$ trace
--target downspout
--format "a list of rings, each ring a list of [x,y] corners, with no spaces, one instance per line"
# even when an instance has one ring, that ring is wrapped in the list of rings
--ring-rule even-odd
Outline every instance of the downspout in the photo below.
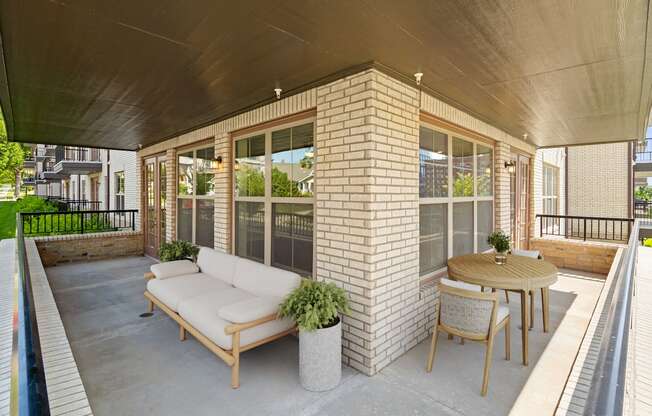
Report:
[[[565,191],[564,189],[565,195],[565,205],[564,209],[565,209],[564,215],[570,215],[569,212],[569,178],[568,171],[569,173],[568,164],[569,157],[568,152],[568,147],[567,145],[564,149],[565,158],[564,169],[565,174],[564,175],[565,182],[564,185]]]

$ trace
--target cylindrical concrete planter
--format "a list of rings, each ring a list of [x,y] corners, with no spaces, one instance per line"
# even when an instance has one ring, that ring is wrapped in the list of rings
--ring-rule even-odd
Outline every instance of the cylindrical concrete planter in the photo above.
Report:
[[[302,385],[306,390],[313,391],[325,391],[335,388],[339,383],[341,376],[341,320],[335,325],[328,328],[318,329],[314,331],[300,331],[299,337],[300,351],[300,380]]]

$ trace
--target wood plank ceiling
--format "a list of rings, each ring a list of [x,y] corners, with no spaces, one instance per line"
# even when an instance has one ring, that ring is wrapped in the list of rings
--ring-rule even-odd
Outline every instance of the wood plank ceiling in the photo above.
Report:
[[[423,89],[520,138],[525,132],[538,147],[640,139],[649,117],[652,79],[648,49],[648,2],[644,0],[495,0],[491,1],[425,0],[296,1],[258,0],[243,2],[196,0],[187,3],[174,0],[65,0],[0,1],[0,30],[2,53],[0,64],[0,100],[11,138],[17,141],[70,144],[134,150],[274,99],[273,89],[278,85],[287,93],[298,92],[336,73],[374,61],[410,80],[415,72],[424,72]]]

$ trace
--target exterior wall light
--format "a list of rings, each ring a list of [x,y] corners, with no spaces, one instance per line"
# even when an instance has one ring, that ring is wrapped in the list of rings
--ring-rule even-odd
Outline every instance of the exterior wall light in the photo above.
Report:
[[[223,159],[221,155],[219,156],[218,156],[213,160],[211,164],[211,168],[214,170],[221,170],[223,166]]]
[[[506,161],[504,167],[505,165],[505,168],[510,174],[515,173],[516,169],[516,163],[513,161]]]
[[[239,161],[237,159],[234,164],[234,169],[235,171],[239,171],[240,167]]]

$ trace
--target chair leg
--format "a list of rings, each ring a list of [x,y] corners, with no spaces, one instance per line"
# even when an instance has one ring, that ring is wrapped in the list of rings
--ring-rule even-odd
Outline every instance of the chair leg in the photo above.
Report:
[[[184,327],[180,326],[179,327],[179,340],[181,341],[185,341],[186,339],[186,332]]]
[[[432,337],[430,350],[428,358],[426,370],[427,372],[431,372],[432,370],[433,363],[436,350],[437,339],[438,337],[438,332],[437,325],[435,325]]]
[[[239,366],[240,344],[240,332],[235,332],[232,336],[232,354],[234,358],[234,363],[231,369],[231,385],[234,390],[240,386],[239,380]]]
[[[533,329],[534,325],[535,307],[534,296],[535,298],[535,293],[534,291],[530,291],[530,329]]]
[[[153,301],[149,300],[148,301],[148,312],[151,313],[152,313],[154,308],[154,304]]]
[[[509,293],[506,289],[504,292],[505,293],[506,303],[510,304],[509,303]]]
[[[504,328],[505,334],[505,348],[506,360],[510,360],[511,358],[511,331],[510,327],[511,323],[511,317],[506,317],[507,321]]]
[[[491,364],[492,358],[494,337],[493,332],[494,332],[493,327],[490,331],[490,334],[487,343],[484,371],[483,374],[483,380],[481,394],[482,396],[486,396],[488,387],[489,375]]]

